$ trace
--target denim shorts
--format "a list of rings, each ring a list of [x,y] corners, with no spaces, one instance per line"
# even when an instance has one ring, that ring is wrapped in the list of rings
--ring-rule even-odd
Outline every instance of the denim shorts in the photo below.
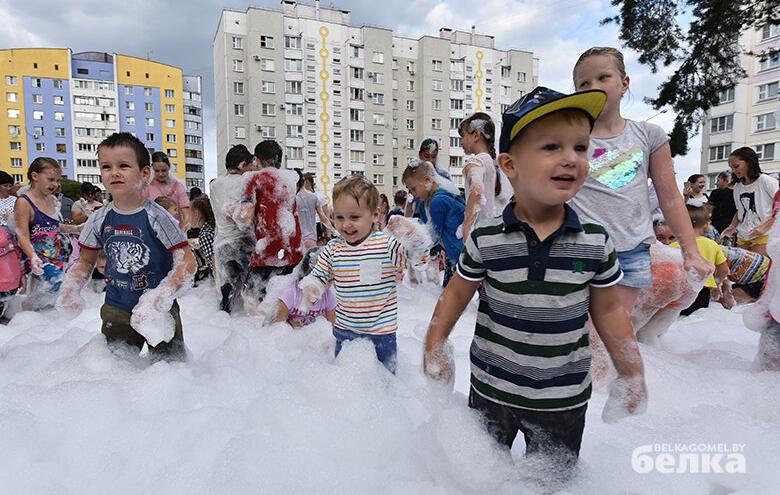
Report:
[[[648,288],[652,286],[653,282],[651,269],[650,244],[643,243],[630,250],[617,252],[618,259],[623,273],[623,277],[619,284],[624,286],[636,288]]]

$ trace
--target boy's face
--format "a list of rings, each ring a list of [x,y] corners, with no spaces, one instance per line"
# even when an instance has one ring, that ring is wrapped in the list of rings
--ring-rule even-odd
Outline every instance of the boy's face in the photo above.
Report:
[[[333,218],[335,227],[348,243],[353,244],[358,244],[364,240],[372,231],[374,223],[378,221],[379,215],[378,209],[371,211],[366,205],[358,203],[355,198],[347,194],[341,194],[338,198],[334,200],[333,209]]]
[[[100,166],[101,180],[107,191],[116,199],[121,199],[143,193],[143,189],[151,174],[150,168],[146,167],[141,171],[134,150],[126,146],[110,147],[100,147],[98,151],[98,158]]]
[[[676,241],[676,236],[672,232],[669,226],[665,224],[659,224],[654,227],[655,235],[657,240],[663,244],[668,245]]]
[[[573,197],[581,187],[587,176],[589,169],[587,152],[589,144],[589,135],[590,127],[586,117],[574,117],[569,113],[557,112],[538,119],[525,128],[507,153],[501,153],[498,158],[499,165],[509,179],[517,198],[530,206],[554,206],[561,205]]]
[[[428,201],[432,195],[432,185],[433,183],[432,178],[426,175],[425,177],[419,178],[412,176],[406,179],[404,183],[414,198],[419,200]]]

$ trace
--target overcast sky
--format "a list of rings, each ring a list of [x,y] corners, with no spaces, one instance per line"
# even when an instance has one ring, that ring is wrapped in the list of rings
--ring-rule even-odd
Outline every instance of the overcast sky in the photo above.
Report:
[[[206,181],[216,174],[212,56],[212,42],[222,8],[246,10],[248,3],[231,0],[196,0],[182,1],[160,0],[72,0],[68,2],[47,0],[27,2],[0,0],[0,18],[5,19],[0,35],[0,47],[69,47],[75,52],[93,50],[119,53],[151,59],[181,67],[186,73],[203,76],[204,134]],[[392,28],[396,34],[415,38],[425,34],[436,35],[440,27],[468,30],[475,24],[477,32],[494,35],[497,48],[530,50],[539,58],[540,84],[564,92],[572,92],[571,69],[579,54],[591,46],[619,46],[616,26],[600,26],[599,20],[616,13],[608,0],[448,0],[399,0],[373,1],[342,0],[335,2],[322,1],[322,6],[333,6],[350,11],[352,25],[372,24]],[[664,80],[664,73],[654,74],[636,61],[637,54],[623,49],[631,82],[631,94],[622,104],[624,117],[641,120],[653,117],[652,121],[670,132],[673,122],[672,112],[652,117],[658,113],[643,102],[643,98],[655,95],[656,88]],[[700,140],[698,136],[691,140],[691,152],[685,157],[675,159],[679,182],[699,171]],[[252,5],[278,9],[281,2],[273,0],[256,0]]]

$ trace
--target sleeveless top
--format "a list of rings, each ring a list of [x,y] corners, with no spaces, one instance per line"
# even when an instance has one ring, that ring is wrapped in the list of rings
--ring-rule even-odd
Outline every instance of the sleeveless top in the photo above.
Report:
[[[60,221],[42,212],[28,196],[24,194],[19,197],[27,200],[33,209],[34,213],[33,219],[29,222],[30,241],[36,254],[39,256],[44,263],[51,263],[61,269],[70,256],[72,248],[69,240],[66,235],[62,234],[60,230]]]

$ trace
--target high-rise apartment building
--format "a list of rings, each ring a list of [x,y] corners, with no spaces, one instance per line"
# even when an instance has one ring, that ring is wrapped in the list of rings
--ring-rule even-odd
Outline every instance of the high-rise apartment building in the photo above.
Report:
[[[761,169],[766,172],[780,172],[780,52],[771,57],[741,56],[741,63],[748,76],[739,81],[735,87],[721,93],[719,104],[710,109],[703,123],[701,154],[701,173],[707,176],[710,188],[714,187],[716,176],[721,171],[728,170],[728,155],[733,150],[746,145],[752,148],[759,154]],[[761,53],[770,48],[780,49],[780,25],[767,25],[759,29],[745,31],[739,39],[744,52]]]
[[[0,146],[0,168],[23,182],[29,162],[40,156],[53,157],[60,163],[64,176],[77,181],[88,181],[100,186],[100,175],[96,153],[99,142],[114,132],[123,131],[131,132],[147,145],[150,151],[164,151],[169,155],[175,174],[189,185],[203,185],[202,135],[200,91],[200,76],[183,76],[182,69],[165,64],[124,55],[99,52],[72,53],[70,49],[28,48],[0,50],[0,72],[4,93],[0,99],[0,133],[5,138]],[[191,163],[194,171],[185,175]]]
[[[450,170],[455,182],[462,185],[462,150],[457,129],[462,118],[479,110],[491,115],[499,128],[501,111],[537,84],[539,63],[528,51],[495,49],[493,37],[443,28],[438,35],[412,39],[394,35],[390,29],[371,26],[351,26],[348,11],[282,0],[280,11],[251,7],[244,11],[223,10],[213,44],[217,130],[218,169],[224,174],[222,164],[229,146],[242,143],[251,149],[264,138],[275,138],[285,149],[285,167],[316,173],[319,188],[328,195],[334,182],[351,173],[362,173],[372,180],[387,195],[401,187],[400,176],[408,161],[417,155],[421,142],[430,136],[440,142],[439,167]]]

